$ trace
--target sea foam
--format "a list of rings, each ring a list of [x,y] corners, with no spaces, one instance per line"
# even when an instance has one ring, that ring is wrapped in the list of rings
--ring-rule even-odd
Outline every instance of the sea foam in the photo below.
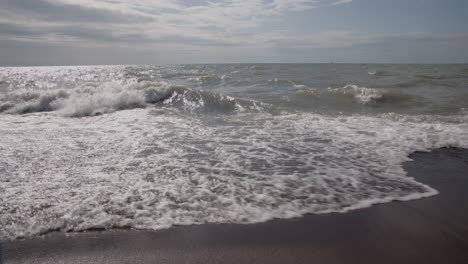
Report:
[[[0,115],[0,125],[2,129],[0,162],[3,198],[0,202],[0,238],[7,239],[36,235],[52,230],[75,231],[96,228],[128,227],[147,229],[159,229],[177,225],[212,223],[254,223],[276,218],[296,217],[309,213],[343,212],[393,200],[408,200],[434,195],[437,191],[407,176],[401,165],[412,152],[447,146],[468,147],[467,123],[447,123],[424,117],[407,120],[397,117],[340,116],[336,117],[314,114],[271,115],[266,113],[248,113],[218,117],[219,120],[206,120],[165,109],[147,108],[115,112],[109,115],[90,117],[85,120],[38,113],[24,116],[20,119],[13,115]]]

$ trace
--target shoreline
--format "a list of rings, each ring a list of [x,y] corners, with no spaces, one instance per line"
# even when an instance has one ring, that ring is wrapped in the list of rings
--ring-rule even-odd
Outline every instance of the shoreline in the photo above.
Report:
[[[439,191],[438,195],[410,201],[394,201],[348,212],[313,215],[290,219],[277,219],[257,224],[209,224],[173,227],[169,229],[156,231],[115,229],[111,230],[70,233],[53,232],[42,236],[0,243],[0,263],[203,263],[453,263],[468,263],[468,180],[468,149],[443,148],[427,152],[417,152],[409,156],[413,159],[403,165],[409,176]]]

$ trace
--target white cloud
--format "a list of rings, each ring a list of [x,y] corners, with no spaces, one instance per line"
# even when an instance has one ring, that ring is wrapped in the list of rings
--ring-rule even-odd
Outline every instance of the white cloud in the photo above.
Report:
[[[339,0],[333,3],[331,4],[334,5],[347,4],[352,2],[354,0]]]
[[[316,8],[316,4],[320,4],[318,3],[321,1],[317,0],[274,0],[271,5],[276,9],[281,10],[290,10],[301,11]]]
[[[266,32],[261,30],[262,26],[270,20],[275,19],[282,19],[283,15],[289,12],[300,12],[314,8],[338,3],[331,0],[249,0],[199,1],[189,4],[185,1],[179,0],[111,0],[32,0],[26,1],[4,0],[8,2],[3,8],[0,2],[0,17],[4,24],[12,25],[26,29],[18,36],[11,32],[7,34],[0,31],[0,38],[20,39],[40,42],[41,37],[45,43],[59,42],[63,41],[69,43],[71,39],[82,40],[75,43],[81,45],[85,42],[89,45],[102,45],[106,42],[110,45],[120,45],[137,44],[143,48],[171,42],[180,45],[204,46],[209,45],[267,45],[278,39],[274,37],[280,32]],[[338,2],[349,2],[352,0],[342,0]],[[15,7],[19,10],[8,10]],[[34,36],[26,36],[28,32]]]

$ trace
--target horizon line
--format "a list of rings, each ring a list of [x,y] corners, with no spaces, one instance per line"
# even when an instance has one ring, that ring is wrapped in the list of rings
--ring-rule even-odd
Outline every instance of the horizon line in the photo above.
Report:
[[[407,63],[398,63],[368,62],[224,62],[210,63],[204,62],[206,63],[162,63],[160,64],[156,63],[152,64],[144,63],[114,64],[61,64],[39,65],[8,65],[0,66],[0,68],[16,68],[39,67],[87,67],[94,66],[158,66],[181,65],[237,65],[260,64],[344,64],[361,65],[365,64],[372,65],[468,65],[468,62],[458,63],[457,62],[451,63],[442,62],[440,63],[419,63],[415,62]]]

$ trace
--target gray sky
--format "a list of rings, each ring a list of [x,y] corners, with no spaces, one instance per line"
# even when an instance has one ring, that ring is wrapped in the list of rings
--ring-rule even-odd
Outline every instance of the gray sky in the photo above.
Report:
[[[468,1],[464,0],[240,0],[209,1],[197,0],[0,0],[0,66],[35,65],[116,64],[216,63],[269,62],[326,62],[387,63],[468,63]]]

